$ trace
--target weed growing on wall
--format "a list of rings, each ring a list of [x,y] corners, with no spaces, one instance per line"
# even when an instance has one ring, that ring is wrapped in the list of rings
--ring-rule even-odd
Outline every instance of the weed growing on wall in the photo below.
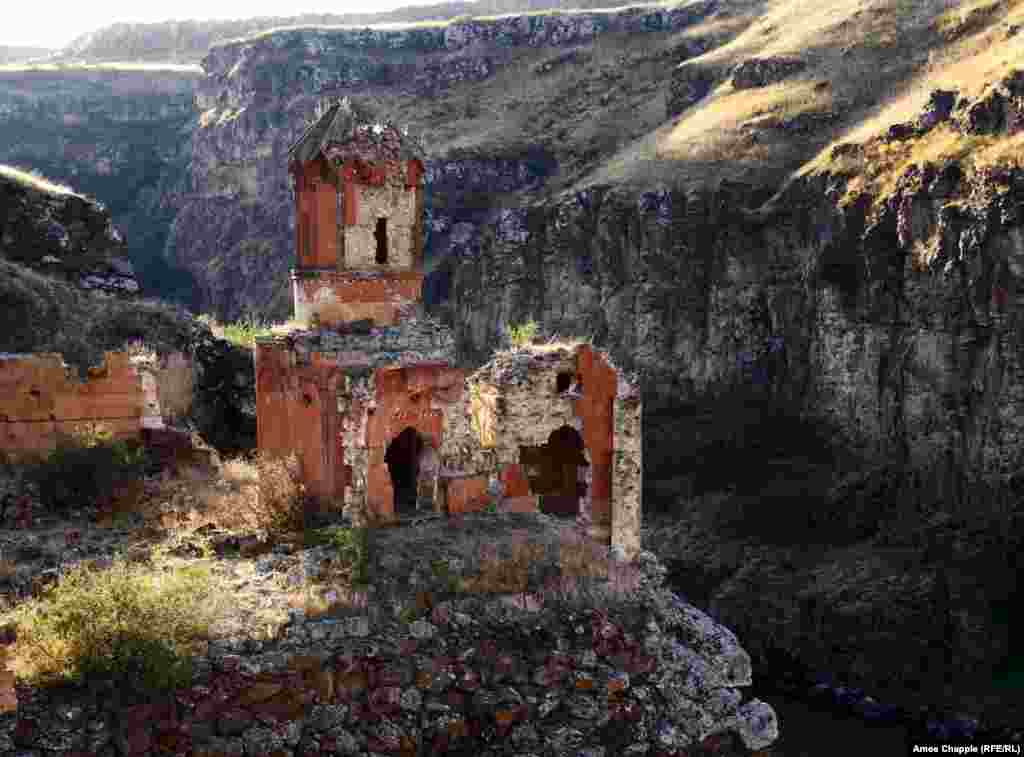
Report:
[[[538,326],[537,321],[531,320],[523,324],[509,328],[509,338],[511,345],[515,348],[522,348],[528,345],[537,334]]]
[[[220,323],[211,315],[205,314],[199,317],[200,321],[208,325],[215,337],[228,341],[238,346],[250,349],[254,349],[256,337],[271,336],[273,325],[258,320],[252,317],[225,324]]]

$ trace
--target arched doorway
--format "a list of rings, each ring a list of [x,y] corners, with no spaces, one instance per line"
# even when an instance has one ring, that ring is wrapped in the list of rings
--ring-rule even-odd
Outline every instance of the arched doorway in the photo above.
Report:
[[[586,497],[587,485],[582,479],[581,469],[589,466],[584,453],[584,441],[576,429],[566,425],[554,430],[545,444],[538,447],[520,447],[520,462],[526,469],[531,492],[540,496],[540,509],[547,514],[571,517],[579,515],[581,498]]]
[[[423,449],[423,442],[416,430],[407,426],[388,446],[385,456],[394,492],[394,510],[396,514],[408,514],[416,511],[420,456]]]

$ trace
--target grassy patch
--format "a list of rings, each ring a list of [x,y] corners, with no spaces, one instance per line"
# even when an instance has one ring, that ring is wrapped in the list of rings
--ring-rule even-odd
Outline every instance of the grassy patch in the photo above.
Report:
[[[531,320],[523,324],[509,328],[509,340],[512,346],[516,348],[522,348],[529,344],[536,335],[538,328],[537,321]]]
[[[200,316],[199,320],[209,325],[214,336],[228,341],[238,346],[249,349],[254,349],[256,337],[270,336],[274,327],[268,323],[260,322],[252,318],[225,324],[219,322],[211,315],[205,314]]]
[[[34,686],[76,685],[112,679],[138,695],[187,685],[191,674],[190,655],[195,643],[213,638],[211,627],[231,612],[236,600],[229,582],[214,573],[215,559],[233,559],[229,552],[216,553],[197,529],[209,524],[232,533],[264,532],[274,539],[301,542],[304,532],[305,501],[294,458],[229,459],[219,470],[183,469],[178,476],[160,478],[156,493],[150,490],[156,479],[146,482],[145,491],[130,507],[146,524],[127,538],[124,553],[103,566],[99,560],[79,564],[38,595],[0,613],[0,622],[14,624],[18,634],[10,659],[16,676]],[[338,547],[342,559],[354,566],[353,574],[365,576],[365,553],[357,534],[326,533],[321,536]],[[245,630],[255,636],[274,629],[270,618],[253,616]],[[188,542],[192,557],[181,558],[177,549]],[[17,568],[12,563],[0,563],[0,571],[11,572]],[[78,476],[90,481],[84,462]],[[85,450],[103,449],[102,441]]]
[[[103,571],[82,565],[64,575],[58,584],[49,588],[43,596],[17,607],[9,616],[18,626],[18,639],[11,667],[17,676],[35,685],[81,684],[96,678],[114,678],[120,685],[143,692],[187,686],[192,674],[185,651],[189,644],[205,635],[217,613],[217,602],[211,602],[209,569],[194,565],[171,574],[137,568],[120,559]]]
[[[310,546],[329,545],[337,550],[339,562],[344,570],[348,572],[348,580],[351,585],[358,587],[368,585],[368,534],[366,528],[349,528],[334,526],[308,532],[306,544]]]

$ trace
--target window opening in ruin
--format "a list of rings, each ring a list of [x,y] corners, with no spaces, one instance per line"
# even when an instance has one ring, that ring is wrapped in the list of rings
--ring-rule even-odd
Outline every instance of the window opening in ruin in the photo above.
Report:
[[[569,426],[562,426],[552,432],[544,446],[520,446],[520,463],[528,480],[531,493],[539,496],[539,506],[543,513],[576,518],[580,511],[580,499],[586,495],[586,485],[583,481],[582,468],[589,466],[585,456],[583,439],[575,429]]]
[[[375,235],[377,248],[376,251],[376,262],[379,264],[387,263],[388,258],[387,249],[387,218],[379,218],[377,221]]]
[[[416,511],[420,458],[424,445],[422,440],[414,428],[406,427],[389,445],[385,454],[385,461],[388,467],[394,492],[394,510],[396,514],[409,514]]]
[[[558,372],[556,379],[556,391],[560,394],[568,390],[572,383],[572,374],[565,372]]]

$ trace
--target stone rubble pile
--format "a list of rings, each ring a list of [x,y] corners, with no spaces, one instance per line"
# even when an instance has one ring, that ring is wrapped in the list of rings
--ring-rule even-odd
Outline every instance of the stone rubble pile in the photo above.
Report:
[[[279,637],[268,641],[232,638],[210,642],[206,654],[195,656],[193,686],[144,701],[105,681],[55,691],[18,687],[18,711],[0,715],[0,755],[67,754],[321,755],[446,754],[503,755],[648,755],[747,754],[770,745],[779,735],[772,708],[757,699],[744,703],[738,689],[751,683],[750,659],[733,634],[661,587],[665,570],[649,552],[636,561],[644,577],[632,599],[596,612],[579,605],[574,612],[545,607],[531,613],[498,596],[466,595],[423,606],[415,618],[386,612],[386,603],[342,616],[312,618],[297,609]],[[260,560],[261,570],[273,570],[275,555]]]

